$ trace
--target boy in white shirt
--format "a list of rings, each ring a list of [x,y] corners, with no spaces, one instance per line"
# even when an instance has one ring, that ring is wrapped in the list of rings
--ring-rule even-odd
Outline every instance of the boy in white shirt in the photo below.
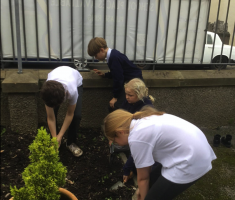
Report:
[[[67,148],[72,152],[74,156],[78,157],[82,155],[83,151],[76,145],[76,138],[81,119],[82,97],[83,90],[82,81],[83,79],[80,73],[76,70],[70,67],[66,66],[62,66],[56,68],[48,74],[48,77],[41,90],[41,96],[45,104],[47,116],[47,120],[48,124],[52,137],[56,137],[60,147],[62,137],[68,128]],[[57,123],[57,113],[62,102],[68,100],[68,106],[65,118],[62,126],[59,132],[58,130]]]

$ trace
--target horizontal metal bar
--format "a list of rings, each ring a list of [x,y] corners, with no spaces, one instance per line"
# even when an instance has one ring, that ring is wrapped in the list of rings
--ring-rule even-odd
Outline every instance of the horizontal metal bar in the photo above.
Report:
[[[192,63],[154,63],[156,62],[148,63],[142,63],[134,62],[132,63],[139,65],[137,64],[146,65],[173,65],[171,66],[176,65],[213,65],[213,63],[207,63],[200,64]],[[61,63],[67,63],[74,64],[74,62],[70,61],[39,61],[41,62],[35,61],[23,61],[22,59],[22,63],[48,63],[52,64]],[[98,66],[101,65],[108,64],[106,63],[100,62],[102,63],[94,62],[89,62],[89,61],[85,63],[90,64],[94,64]],[[1,62],[10,63],[17,63],[17,60],[1,60]],[[220,65],[218,64],[229,65],[235,65],[235,63],[214,63],[215,64]]]

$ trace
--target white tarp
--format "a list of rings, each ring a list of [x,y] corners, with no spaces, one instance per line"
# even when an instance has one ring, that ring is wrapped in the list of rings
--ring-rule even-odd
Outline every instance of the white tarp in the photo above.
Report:
[[[82,58],[82,51],[84,51],[85,59],[92,59],[87,53],[87,46],[90,40],[93,36],[93,0],[84,0],[84,5],[82,5],[82,0],[73,0],[73,44],[74,58]],[[158,0],[150,0],[150,6],[148,32],[147,39],[146,60],[153,60],[155,46],[157,45],[156,58],[157,62],[163,60],[165,44],[167,24],[169,0],[160,0],[160,6],[158,36],[156,45],[155,44],[156,27],[157,25]],[[27,53],[27,58],[37,58],[35,11],[34,0],[24,0]],[[50,50],[52,59],[56,59],[60,58],[59,21],[59,0],[49,0]],[[61,0],[62,53],[62,59],[67,59],[71,58],[71,0]],[[48,58],[48,42],[47,19],[47,7],[46,0],[37,0],[38,37],[39,49],[39,58]],[[1,0],[1,33],[3,58],[13,58],[10,19],[9,4],[9,0]],[[144,60],[145,41],[148,0],[139,0],[139,13],[137,35],[137,39],[136,60]],[[136,24],[137,0],[129,0],[127,32],[126,55],[130,60],[134,60]],[[171,4],[168,37],[166,52],[166,61],[171,62],[173,57],[179,4],[179,0],[172,0]],[[199,0],[192,0],[190,14],[187,40],[186,47],[185,62],[191,61],[193,51],[199,5]],[[204,36],[207,19],[209,0],[202,0],[198,27],[197,31],[196,48],[194,59],[195,63],[198,63],[202,56]],[[182,61],[183,55],[186,28],[188,12],[189,0],[181,0],[181,7],[176,53],[176,61]],[[116,49],[124,53],[125,30],[126,0],[117,0],[117,7]],[[115,19],[115,0],[106,0],[106,27],[105,38],[109,47],[113,49],[114,41]],[[104,0],[95,0],[95,36],[100,37],[104,37]],[[25,56],[25,50],[23,34],[22,7],[22,2],[20,1],[20,7],[21,51],[23,59]],[[15,54],[17,58],[16,38],[15,17],[14,10],[15,12],[14,0],[12,0],[14,38],[15,46]],[[84,49],[82,49],[82,8],[84,8]]]

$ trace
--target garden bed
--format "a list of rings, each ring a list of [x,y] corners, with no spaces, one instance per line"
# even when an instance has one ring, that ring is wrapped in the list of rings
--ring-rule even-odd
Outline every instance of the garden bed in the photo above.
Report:
[[[66,184],[64,187],[74,194],[79,200],[86,200],[90,199],[95,200],[130,200],[135,191],[133,180],[129,180],[125,185],[127,186],[114,191],[109,190],[110,187],[119,181],[122,181],[122,168],[123,166],[121,158],[117,155],[114,156],[113,164],[109,165],[109,153],[108,142],[99,129],[81,129],[78,135],[78,144],[84,153],[81,157],[77,158],[72,155],[66,148],[65,142],[63,141],[59,151],[61,162],[66,166],[68,171]],[[29,163],[29,152],[28,147],[32,142],[37,134],[34,133],[25,135],[12,132],[10,129],[1,128],[1,200],[10,199],[10,185],[14,186],[15,185],[19,188],[25,185],[21,175],[25,168]]]
[[[130,200],[135,191],[133,179],[127,182],[126,186],[115,191],[109,191],[110,187],[119,181],[122,181],[122,169],[123,165],[121,159],[116,155],[112,165],[110,165],[108,160],[109,152],[108,144],[107,140],[99,130],[89,129],[83,129],[79,132],[78,139],[78,144],[85,153],[79,158],[74,157],[66,148],[65,143],[62,143],[59,154],[60,153],[61,162],[66,166],[68,171],[67,176],[68,181],[66,183],[65,188],[72,192],[80,200]],[[187,190],[178,196],[176,200],[200,199],[233,200],[235,199],[235,140],[235,127],[223,127],[215,129],[202,129],[206,136],[210,144],[212,144],[213,137],[217,134],[224,136],[229,133],[233,136],[231,148],[227,148],[222,145],[213,148],[217,158],[212,164],[213,168],[202,178]],[[11,196],[9,186],[15,184],[18,188],[24,185],[21,175],[24,169],[29,163],[29,152],[28,147],[34,139],[36,134],[31,134],[23,135],[1,128],[1,200],[9,200]]]

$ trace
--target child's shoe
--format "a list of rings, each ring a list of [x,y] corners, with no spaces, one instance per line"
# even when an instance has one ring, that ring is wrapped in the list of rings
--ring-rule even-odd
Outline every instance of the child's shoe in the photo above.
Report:
[[[67,146],[67,145],[66,143],[66,147],[72,152],[75,157],[78,157],[82,155],[83,153],[83,152],[76,144],[72,143],[71,144]]]
[[[227,133],[226,137],[222,137],[221,139],[221,143],[227,147],[228,148],[232,147],[231,146],[231,144],[232,136],[228,134]]]
[[[216,147],[218,147],[220,145],[220,141],[221,135],[217,134],[214,136],[213,142],[213,146]]]

